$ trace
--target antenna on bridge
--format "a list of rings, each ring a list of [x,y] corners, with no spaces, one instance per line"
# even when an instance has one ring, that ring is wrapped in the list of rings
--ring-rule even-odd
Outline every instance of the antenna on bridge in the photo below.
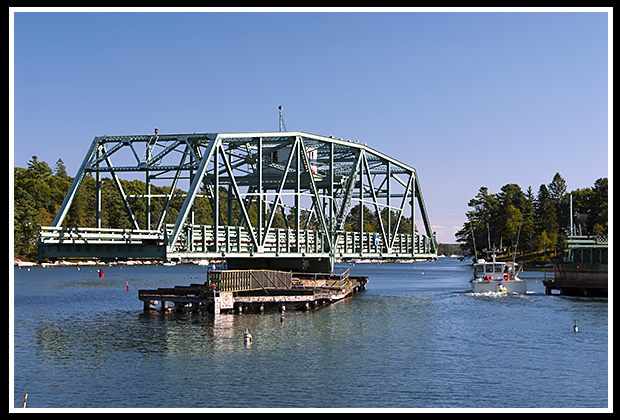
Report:
[[[283,107],[281,105],[278,107],[279,111],[279,131],[287,131],[282,112]]]

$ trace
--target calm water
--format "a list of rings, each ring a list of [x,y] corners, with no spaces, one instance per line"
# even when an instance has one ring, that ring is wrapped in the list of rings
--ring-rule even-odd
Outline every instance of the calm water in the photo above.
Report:
[[[24,396],[28,392],[28,407],[364,407],[608,407],[608,299],[568,298],[544,295],[543,272],[525,272],[521,276],[528,281],[529,294],[520,296],[469,294],[470,266],[445,258],[433,263],[403,264],[359,264],[351,267],[352,273],[371,276],[365,293],[309,313],[288,311],[282,324],[277,313],[232,315],[188,314],[143,314],[137,290],[204,282],[205,269],[198,266],[105,266],[103,279],[90,267],[23,268],[14,270],[14,407],[22,407]],[[243,344],[242,335],[247,327],[255,339],[249,348]],[[572,332],[575,319],[580,331]]]

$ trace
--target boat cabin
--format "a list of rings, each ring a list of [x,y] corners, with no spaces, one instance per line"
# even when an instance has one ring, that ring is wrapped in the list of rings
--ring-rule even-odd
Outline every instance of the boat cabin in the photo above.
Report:
[[[487,262],[481,259],[474,264],[474,268],[473,275],[474,279],[491,280],[514,280],[516,275],[515,270],[516,263],[512,262]]]

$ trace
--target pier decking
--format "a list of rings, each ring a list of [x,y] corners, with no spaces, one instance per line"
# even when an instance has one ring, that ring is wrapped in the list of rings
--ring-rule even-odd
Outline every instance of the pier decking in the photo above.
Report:
[[[245,312],[261,312],[273,310],[296,309],[306,310],[337,301],[365,289],[368,280],[368,276],[350,276],[348,269],[341,274],[319,273],[297,273],[269,270],[215,270],[207,272],[207,281],[202,284],[191,284],[187,286],[176,286],[172,288],[160,288],[153,290],[139,290],[139,299],[143,301],[145,313],[151,310],[186,312],[200,311],[213,313],[226,312],[240,313]],[[171,301],[175,306],[168,306]]]

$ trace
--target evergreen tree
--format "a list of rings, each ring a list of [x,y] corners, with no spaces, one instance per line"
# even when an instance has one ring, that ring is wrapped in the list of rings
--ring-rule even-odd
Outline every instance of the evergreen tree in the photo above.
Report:
[[[353,207],[352,207],[346,219],[345,224],[345,231],[359,231],[360,223],[360,206],[362,207],[363,215],[363,230],[366,232],[377,232],[376,217],[365,205],[359,204]]]
[[[558,231],[559,226],[557,222],[557,214],[556,207],[545,184],[540,185],[535,204],[535,211],[537,222],[537,230],[539,234],[545,231],[549,234]]]
[[[535,198],[531,186],[529,186],[525,194],[526,200],[526,204],[522,214],[523,216],[521,230],[521,234],[519,238],[519,249],[528,252],[533,252],[536,248],[535,216],[534,207]]]
[[[501,211],[505,211],[511,205],[520,211],[524,210],[527,204],[527,200],[525,195],[519,185],[513,183],[502,186],[500,191],[497,195],[497,197]]]
[[[558,206],[559,204],[566,193],[566,182],[559,173],[556,173],[553,178],[552,182],[548,186],[550,197]]]
[[[56,176],[62,178],[68,178],[67,171],[66,173],[66,168],[62,159],[59,158],[56,163],[54,174]]]
[[[522,215],[527,206],[527,200],[520,186],[516,184],[508,184],[503,186],[497,196],[499,204],[498,214],[496,223],[497,225],[496,231],[500,236],[494,240],[500,240],[505,247],[509,243],[512,249],[515,246],[519,229],[522,222]]]
[[[457,241],[462,243],[463,248],[474,254],[474,241],[478,252],[488,245],[488,237],[496,238],[497,228],[496,219],[500,206],[499,201],[495,194],[490,194],[487,187],[481,187],[477,195],[468,202],[468,206],[474,209],[466,213],[468,221],[461,230],[456,233]]]
[[[43,161],[39,162],[37,156],[32,156],[32,159],[28,163],[29,176],[33,178],[40,179],[46,179],[52,175],[52,171],[47,163]]]
[[[556,173],[552,181],[548,186],[549,193],[550,197],[556,208],[556,219],[559,227],[563,230],[569,225],[569,198],[566,192],[566,182],[559,173]]]
[[[511,255],[513,251],[516,244],[518,234],[522,221],[522,213],[514,205],[510,204],[507,208],[502,218],[503,222],[502,230],[504,241],[503,239],[504,246],[510,244],[509,253]]]
[[[608,234],[608,178],[600,178],[595,181],[590,206],[590,212],[587,226],[588,226],[589,233],[599,236]]]

